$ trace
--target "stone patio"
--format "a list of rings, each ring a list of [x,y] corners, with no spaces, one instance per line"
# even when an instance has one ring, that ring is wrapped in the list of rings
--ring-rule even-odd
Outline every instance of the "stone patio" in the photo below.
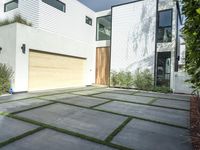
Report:
[[[0,148],[3,150],[47,150],[62,150],[66,149],[79,150],[85,149],[90,150],[134,149],[139,150],[193,150],[190,142],[189,123],[189,95],[166,94],[129,90],[106,88],[84,87],[86,88],[67,89],[30,93],[18,94],[4,97],[0,97]]]

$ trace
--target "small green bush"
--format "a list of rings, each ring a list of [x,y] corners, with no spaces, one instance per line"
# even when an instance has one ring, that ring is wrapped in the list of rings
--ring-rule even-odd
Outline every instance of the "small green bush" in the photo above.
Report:
[[[123,88],[131,88],[133,85],[133,76],[131,72],[119,71],[121,72],[112,71],[111,74],[111,86]]]
[[[160,86],[157,86],[153,87],[151,91],[165,93],[172,93],[172,90],[168,87],[164,86],[158,87]]]
[[[11,79],[13,75],[12,69],[8,67],[4,64],[1,64],[0,62],[0,94],[3,94],[9,91],[10,87],[11,87],[10,82]]]
[[[20,23],[28,26],[32,26],[32,24],[25,19],[20,15],[18,14],[19,15],[15,15],[14,18],[10,19],[1,20],[0,22],[0,26],[2,26],[14,23]]]
[[[164,86],[158,87],[160,86],[154,86],[153,83],[153,76],[150,71],[150,70],[147,69],[143,71],[140,71],[139,69],[135,72],[134,76],[131,72],[122,71],[118,72],[114,71],[111,72],[111,76],[110,80],[111,86],[115,87],[126,88],[135,88],[140,90],[151,91],[165,93],[170,93],[173,91],[168,87]]]
[[[143,71],[141,71],[138,69],[135,74],[134,77],[134,84],[135,88],[142,90],[151,90],[153,86],[153,77],[151,73],[150,74],[150,70],[147,69]]]

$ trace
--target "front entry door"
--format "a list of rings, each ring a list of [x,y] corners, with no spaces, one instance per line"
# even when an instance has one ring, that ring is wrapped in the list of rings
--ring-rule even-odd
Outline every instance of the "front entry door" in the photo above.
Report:
[[[100,47],[102,48],[97,48],[96,51],[96,84],[101,85],[109,85],[109,80],[110,68],[109,70],[110,64],[110,47]]]

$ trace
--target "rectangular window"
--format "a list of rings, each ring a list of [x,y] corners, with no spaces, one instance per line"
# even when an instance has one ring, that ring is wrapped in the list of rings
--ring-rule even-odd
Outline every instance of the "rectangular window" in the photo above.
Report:
[[[160,11],[158,13],[158,23],[157,38],[157,42],[160,43],[167,42],[171,42],[172,40],[172,9],[168,10]]]
[[[111,36],[111,16],[109,15],[110,16],[105,16],[97,18],[97,24],[96,39],[97,41],[106,40],[110,40]]]
[[[86,16],[86,20],[85,20],[87,24],[92,26],[92,19],[90,17]]]
[[[4,12],[7,12],[12,10],[18,8],[18,0],[14,0],[12,1],[11,1],[5,4],[4,7]]]
[[[58,0],[42,0],[43,2],[61,11],[66,12],[66,8],[65,3],[62,2]]]

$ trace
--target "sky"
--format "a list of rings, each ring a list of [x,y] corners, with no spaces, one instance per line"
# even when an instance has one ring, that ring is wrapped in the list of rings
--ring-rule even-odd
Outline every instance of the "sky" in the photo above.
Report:
[[[111,6],[119,4],[128,2],[133,1],[135,0],[78,0],[81,2],[91,9],[97,12],[100,11],[106,10],[111,8]]]

